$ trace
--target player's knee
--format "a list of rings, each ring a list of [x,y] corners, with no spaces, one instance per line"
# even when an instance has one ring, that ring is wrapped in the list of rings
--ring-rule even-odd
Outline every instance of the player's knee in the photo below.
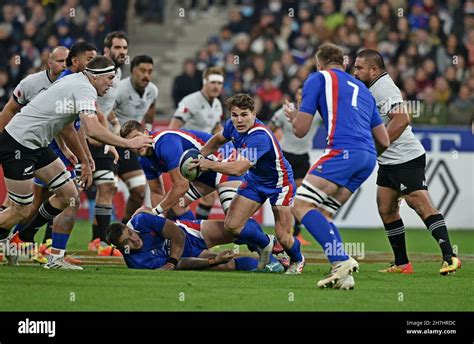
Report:
[[[72,183],[67,183],[72,185],[66,185],[62,188],[56,190],[55,195],[58,201],[64,208],[69,207],[78,207],[80,203],[80,200],[78,192],[76,188]]]
[[[226,217],[224,221],[224,229],[230,234],[234,236],[237,236],[240,232],[241,228],[238,227],[232,219],[227,216]]]
[[[130,190],[130,196],[134,201],[138,201],[139,202],[144,200],[145,192],[145,187],[143,186],[139,186]]]
[[[111,199],[113,196],[115,192],[116,188],[115,183],[103,183],[105,184],[100,184],[97,188],[98,192],[97,193],[97,197],[103,199]]]

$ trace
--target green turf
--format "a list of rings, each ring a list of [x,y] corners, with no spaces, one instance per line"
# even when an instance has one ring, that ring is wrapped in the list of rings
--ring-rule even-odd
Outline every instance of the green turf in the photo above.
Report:
[[[0,267],[0,289],[2,293],[0,300],[0,310],[17,311],[53,310],[70,311],[114,311],[255,311],[448,311],[473,310],[474,300],[472,289],[474,270],[471,257],[457,274],[442,277],[437,273],[440,262],[415,262],[416,275],[388,275],[377,273],[378,269],[387,266],[381,263],[371,264],[361,262],[361,272],[355,275],[357,286],[353,291],[320,290],[315,287],[316,281],[327,272],[328,264],[309,264],[302,275],[296,276],[238,272],[177,271],[170,272],[129,270],[122,267],[86,267],[84,271],[49,271],[34,266]],[[383,230],[342,230],[345,241],[364,242],[366,251],[390,251]],[[407,237],[410,252],[438,253],[438,247],[425,231],[409,231]],[[452,242],[459,246],[461,256],[474,253],[474,232],[451,231]],[[83,222],[78,224],[70,242],[71,249],[84,249],[90,234],[90,225]]]

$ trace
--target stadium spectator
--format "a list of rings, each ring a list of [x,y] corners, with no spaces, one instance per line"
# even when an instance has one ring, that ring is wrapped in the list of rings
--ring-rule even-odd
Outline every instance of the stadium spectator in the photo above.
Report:
[[[458,97],[450,104],[448,108],[449,118],[449,123],[452,124],[467,125],[471,125],[472,123],[474,112],[474,101],[468,85],[461,85]]]
[[[412,119],[413,123],[418,124],[430,124],[443,125],[447,124],[447,108],[445,104],[436,101],[435,92],[432,87],[426,87],[423,93],[423,100],[420,104],[419,112],[415,114],[412,114]]]
[[[187,59],[183,64],[183,70],[182,74],[176,77],[173,84],[172,96],[174,101],[175,107],[177,107],[180,100],[189,94],[197,91],[201,89],[202,85],[202,80],[201,73],[196,70],[196,65],[192,59]]]

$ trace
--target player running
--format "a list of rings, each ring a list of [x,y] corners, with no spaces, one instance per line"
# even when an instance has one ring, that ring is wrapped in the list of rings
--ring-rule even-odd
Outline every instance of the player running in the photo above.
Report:
[[[88,246],[88,250],[97,252],[99,256],[120,255],[120,252],[107,244],[105,238],[106,230],[110,224],[113,208],[112,204],[114,195],[116,191],[116,183],[115,176],[116,164],[119,157],[117,152],[114,147],[110,147],[88,137],[88,146],[95,162],[96,169],[93,175],[94,184],[97,190],[96,194],[94,210],[94,219],[92,225],[92,239]],[[111,117],[112,131],[118,136],[120,129],[120,125],[118,121],[112,113],[118,91],[118,86],[120,82],[122,74],[121,68],[128,57],[128,39],[124,32],[120,31],[115,31],[108,33],[104,40],[104,56],[109,57],[113,61],[116,68],[116,73],[112,85],[105,95],[98,98],[97,107],[99,113],[104,115],[99,117],[99,119],[102,125],[108,128],[108,123],[107,118]]]
[[[210,252],[209,249],[218,245],[232,243],[234,238],[224,228],[222,221],[202,220],[187,221],[183,220],[174,222],[154,214],[150,208],[141,207],[138,211],[126,225],[119,223],[113,224],[109,227],[107,237],[110,242],[122,251],[125,262],[129,268],[140,269],[183,270],[211,269],[216,270],[236,270],[253,271],[257,269],[258,260],[251,257],[234,257],[231,250],[226,250],[217,254]],[[271,255],[271,262],[264,268],[263,272],[284,272],[284,266]],[[255,220],[251,219],[245,225],[259,231],[263,231]]]
[[[0,135],[0,161],[3,166],[8,194],[12,204],[9,208],[0,213],[0,227],[10,228],[28,216],[33,199],[32,189],[34,176],[38,177],[46,183],[54,194],[41,205],[38,212],[24,229],[40,227],[48,221],[58,215],[73,202],[79,204],[78,192],[69,172],[61,161],[48,146],[56,135],[61,132],[67,140],[67,144],[80,161],[82,170],[81,183],[85,189],[92,183],[92,175],[88,160],[80,144],[73,122],[79,117],[88,136],[108,144],[133,148],[138,148],[151,144],[152,140],[148,137],[139,137],[132,140],[126,140],[115,135],[100,125],[95,114],[96,95],[103,96],[112,83],[115,72],[114,64],[108,57],[96,56],[88,65],[84,72],[70,75],[56,82],[49,88],[38,95],[13,118]],[[44,268],[82,269],[64,261],[64,252],[70,233],[57,233],[56,241],[53,233],[54,246]],[[7,241],[6,245],[21,243],[20,235],[16,234]]]
[[[225,213],[227,211],[236,193],[237,189],[242,183],[243,177],[239,176],[226,175],[210,171],[204,172],[196,179],[190,182],[181,175],[179,163],[183,152],[192,148],[200,150],[212,136],[206,133],[192,130],[165,130],[150,134],[138,121],[127,121],[121,131],[121,136],[128,139],[151,134],[154,140],[153,148],[147,147],[135,151],[140,157],[140,162],[151,190],[152,202],[156,214],[165,214],[171,218],[170,209],[177,219],[195,219],[188,207],[189,204],[217,190]],[[169,173],[173,184],[172,188],[165,195],[161,181],[161,173]],[[233,147],[226,147],[220,154],[214,156],[213,159],[227,159],[233,156]]]
[[[244,223],[269,199],[275,219],[275,230],[276,236],[290,258],[290,266],[286,274],[300,274],[304,266],[304,258],[300,251],[300,244],[291,234],[292,216],[290,207],[293,201],[295,186],[291,167],[283,155],[279,144],[272,132],[262,122],[257,119],[252,97],[247,94],[238,94],[226,100],[226,105],[231,112],[231,118],[226,123],[223,131],[213,136],[200,151],[206,157],[231,140],[238,153],[236,159],[231,161],[214,161],[207,159],[195,160],[191,167],[198,166],[203,171],[212,171],[228,175],[240,176],[245,175],[243,184],[239,188],[236,196],[231,203],[225,219],[225,228],[229,233],[242,240],[253,243],[261,249],[258,268],[262,270],[267,263],[274,244],[273,237],[246,228]]]
[[[294,135],[291,124],[286,118],[284,112],[284,106],[275,112],[268,126],[275,134],[279,128],[282,132],[283,136],[280,142],[283,154],[290,164],[292,168],[295,180],[295,183],[298,188],[301,184],[303,179],[310,167],[309,157],[309,153],[312,148],[313,139],[317,130],[317,124],[318,118],[315,116],[309,132],[303,138],[299,138]],[[293,228],[293,235],[299,240],[302,245],[310,245],[311,243],[304,239],[301,233],[301,224],[295,217],[295,222]],[[302,89],[298,88],[296,96],[296,103],[298,107],[301,101],[302,93]]]
[[[181,100],[170,123],[169,129],[178,129],[182,128],[204,132],[211,134],[215,134],[222,131],[221,119],[223,115],[222,104],[218,98],[222,91],[224,80],[224,73],[221,67],[210,67],[205,70],[203,74],[203,85],[201,90],[188,95]],[[207,219],[214,204],[216,196],[215,192],[199,199],[199,204],[196,210],[196,218],[201,219]]]
[[[143,118],[148,129],[152,126],[155,112],[155,103],[158,96],[158,89],[156,85],[151,82],[153,67],[153,60],[150,56],[144,55],[140,55],[133,58],[131,65],[131,76],[120,81],[118,88],[113,112],[122,127],[128,120],[135,120],[142,123]],[[125,148],[118,148],[118,152],[120,157],[118,165],[118,176],[124,181],[128,188],[130,195],[127,201],[124,219],[121,221],[125,223],[130,219],[132,215],[143,203],[145,191],[145,187],[147,182],[136,153]]]
[[[442,252],[443,262],[439,271],[442,276],[454,272],[461,267],[461,260],[454,254],[444,217],[431,203],[425,176],[426,156],[424,148],[412,132],[410,124],[410,118],[405,106],[399,89],[385,70],[383,58],[376,50],[366,49],[358,53],[354,66],[354,76],[366,84],[375,99],[383,120],[386,126],[391,143],[389,147],[378,159],[379,167],[377,181],[377,200],[378,210],[395,257],[394,264],[381,272],[409,274],[414,272],[413,267],[407,256],[405,240],[405,228],[399,212],[399,201],[402,196],[408,205],[415,210],[433,237],[438,243]]]
[[[375,167],[377,154],[372,135],[377,143],[377,150],[380,154],[389,144],[387,133],[376,107],[375,101],[363,83],[344,72],[342,50],[333,44],[322,44],[315,55],[318,72],[310,74],[304,85],[301,107],[297,110],[287,105],[284,113],[293,125],[293,131],[297,137],[303,137],[310,129],[313,118],[317,111],[321,114],[328,133],[327,138],[328,146],[323,154],[309,170],[297,192],[293,212],[297,219],[302,222],[314,238],[319,242],[332,266],[330,273],[316,284],[320,287],[346,288],[354,286],[352,272],[358,268],[358,262],[344,252],[342,239],[336,226],[316,207],[324,209],[332,215],[339,209],[370,175]]]

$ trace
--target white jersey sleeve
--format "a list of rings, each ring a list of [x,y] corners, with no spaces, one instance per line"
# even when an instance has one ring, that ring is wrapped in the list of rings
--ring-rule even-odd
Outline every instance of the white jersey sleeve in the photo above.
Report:
[[[425,152],[424,148],[419,141],[413,134],[411,126],[409,124],[399,138],[392,142],[389,147],[378,159],[379,164],[386,165],[397,165],[414,159],[424,154]],[[376,100],[376,104],[383,122],[387,126],[391,120],[389,116],[391,110],[398,104],[403,103],[403,99],[400,91],[388,74],[389,73],[384,73],[373,81],[369,87],[370,91]]]
[[[179,119],[184,123],[188,122],[192,116],[192,112],[195,111],[194,106],[193,98],[189,95],[185,97],[180,101],[176,110],[173,117]]]

